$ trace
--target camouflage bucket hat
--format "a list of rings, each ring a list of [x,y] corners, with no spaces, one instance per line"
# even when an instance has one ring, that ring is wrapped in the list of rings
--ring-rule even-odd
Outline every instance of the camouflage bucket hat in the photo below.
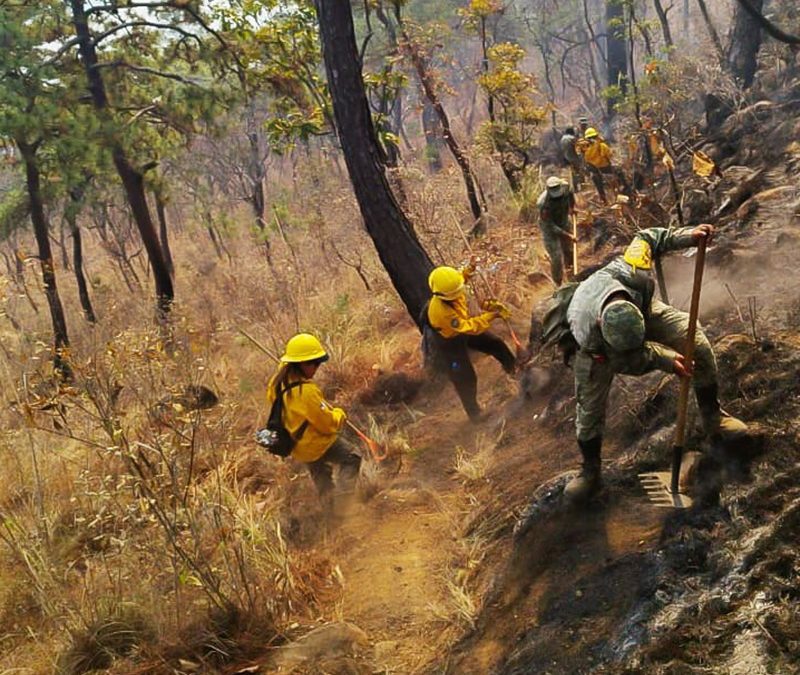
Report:
[[[645,333],[645,324],[643,316],[639,309],[632,302],[624,300],[617,300],[607,305],[604,309],[601,316],[601,330],[604,341],[615,351],[622,352],[629,351],[641,347],[644,341]]]

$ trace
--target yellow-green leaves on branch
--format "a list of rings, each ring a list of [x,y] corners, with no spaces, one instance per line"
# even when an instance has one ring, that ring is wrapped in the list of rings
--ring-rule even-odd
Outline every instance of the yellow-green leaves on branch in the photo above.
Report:
[[[531,75],[521,71],[519,66],[526,53],[519,45],[508,43],[499,43],[488,49],[489,70],[478,78],[479,85],[495,104],[492,118],[481,126],[477,140],[480,147],[497,157],[512,189],[516,191],[520,189],[522,177],[525,170],[532,160],[528,150],[534,145],[538,130],[548,110],[536,101],[537,92],[535,78]]]

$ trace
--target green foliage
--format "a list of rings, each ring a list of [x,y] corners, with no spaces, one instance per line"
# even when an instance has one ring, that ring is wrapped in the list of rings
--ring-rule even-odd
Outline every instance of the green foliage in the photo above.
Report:
[[[519,66],[526,53],[518,44],[500,43],[488,49],[489,71],[478,78],[479,85],[495,104],[494,121],[487,121],[480,128],[477,139],[478,145],[488,152],[497,154],[505,169],[515,174],[522,172],[529,163],[528,151],[534,143],[538,130],[548,110],[536,102],[537,91],[535,80],[532,75],[522,72]]]
[[[332,109],[327,89],[321,75],[321,51],[313,3],[303,0],[284,2],[277,0],[238,0],[219,8],[217,16],[228,46],[235,58],[237,66],[237,74],[244,98],[249,99],[258,94],[268,93],[271,117],[266,126],[269,141],[276,150],[283,152],[293,148],[298,141],[302,142],[332,129]]]
[[[632,115],[638,102],[641,114],[651,119],[656,127],[665,128],[678,118],[676,114],[682,105],[695,96],[695,84],[698,76],[694,69],[694,64],[681,60],[670,60],[654,58],[644,64],[644,73],[637,79],[638,99],[631,88],[623,96],[618,87],[610,87],[604,92],[604,96],[617,97],[618,101],[615,108],[622,113]]]
[[[0,201],[0,240],[5,240],[15,231],[21,228],[24,224],[29,214],[29,201],[26,193],[19,188],[15,188],[7,192]]]

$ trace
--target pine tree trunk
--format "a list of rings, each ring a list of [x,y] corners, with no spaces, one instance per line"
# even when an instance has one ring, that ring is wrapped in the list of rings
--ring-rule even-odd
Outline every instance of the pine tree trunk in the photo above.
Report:
[[[437,173],[441,171],[443,167],[440,150],[442,141],[441,126],[437,115],[430,101],[423,96],[422,119],[422,125],[426,142],[425,151],[425,156],[429,170],[433,173]]]
[[[25,166],[27,192],[28,192],[31,219],[37,244],[44,288],[49,307],[53,331],[54,343],[53,363],[56,374],[65,381],[72,380],[73,374],[67,359],[67,351],[69,347],[69,339],[64,311],[58,292],[49,235],[49,229],[41,194],[41,180],[36,158],[36,147],[18,139],[17,144]]]
[[[167,217],[166,214],[166,204],[160,190],[154,190],[154,197],[159,225],[159,238],[164,257],[164,261],[171,279],[174,279],[174,265],[169,242]]]
[[[115,137],[110,142],[113,161],[122,182],[131,211],[143,242],[154,277],[160,320],[169,312],[174,296],[173,286],[147,202],[143,174],[135,169],[128,159],[120,140]],[[84,8],[84,0],[70,0],[73,17],[73,23],[79,43],[79,49],[94,107],[102,119],[108,119],[108,98],[98,65],[98,60]]]
[[[65,210],[65,218],[69,226],[73,242],[73,266],[81,305],[86,319],[91,323],[97,323],[96,315],[93,309],[83,268],[82,235],[77,220],[79,205],[82,197],[78,189],[70,193],[71,204]]]
[[[700,10],[708,33],[712,41],[720,66],[725,70],[726,63],[721,41],[709,14],[707,7],[704,0],[697,0],[698,6]]]
[[[654,0],[654,5],[660,24],[666,48],[672,48],[674,43],[672,38],[670,25],[667,14],[660,0]]]
[[[624,35],[624,6],[621,0],[606,0],[606,29],[607,51],[607,84],[611,87],[619,87],[624,96],[627,85],[627,53]],[[614,106],[619,99],[613,96],[608,98],[607,111],[610,118],[614,116]]]
[[[733,75],[741,84],[745,90],[752,85],[757,69],[757,59],[762,40],[762,30],[758,22],[737,3],[734,13],[733,25],[727,59],[729,67]],[[763,8],[764,0],[750,0],[750,5],[761,14]]]
[[[380,259],[397,291],[414,321],[418,322],[421,311],[430,296],[426,281],[433,264],[419,242],[411,225],[397,204],[386,178],[366,96],[357,49],[349,0],[315,0],[325,64],[337,127],[347,168],[366,228],[374,243]]]

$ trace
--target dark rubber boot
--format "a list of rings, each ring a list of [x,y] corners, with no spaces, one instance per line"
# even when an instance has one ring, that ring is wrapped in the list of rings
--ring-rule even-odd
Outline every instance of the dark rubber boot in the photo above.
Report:
[[[730,415],[721,409],[718,397],[718,386],[714,384],[706,387],[695,387],[695,393],[705,433],[713,439],[734,440],[741,437],[747,433],[748,427],[744,422]]]
[[[583,460],[581,472],[567,484],[564,490],[564,498],[567,503],[575,505],[584,503],[599,490],[601,483],[601,457],[602,437],[598,437],[585,441],[578,441]]]

